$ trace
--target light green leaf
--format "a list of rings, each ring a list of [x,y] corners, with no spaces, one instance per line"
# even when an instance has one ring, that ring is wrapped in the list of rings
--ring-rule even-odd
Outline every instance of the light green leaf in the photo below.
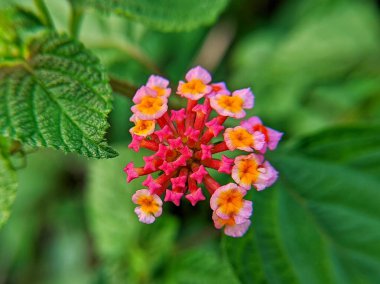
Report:
[[[105,265],[106,273],[112,283],[121,283],[125,282],[136,283],[143,281],[151,283],[156,270],[163,265],[174,244],[174,240],[178,226],[176,220],[168,215],[158,218],[154,223],[149,225],[140,223],[134,211],[136,205],[132,203],[131,198],[135,191],[142,188],[141,179],[137,179],[130,184],[126,183],[123,169],[127,163],[141,156],[132,151],[125,149],[120,149],[120,156],[115,159],[103,161],[91,161],[89,172],[89,181],[87,201],[91,229],[95,237],[95,245]]]
[[[213,23],[228,3],[228,0],[206,0],[202,1],[190,0],[175,1],[171,0],[158,0],[154,1],[148,0],[115,0],[111,1],[103,0],[86,0],[91,4],[93,4],[101,10],[111,11],[121,15],[125,16],[142,23],[154,29],[165,31],[181,31],[190,30],[205,25]]]
[[[380,245],[378,241],[380,237],[380,208],[378,204],[380,197],[380,184],[378,180],[371,176],[344,166],[294,155],[280,156],[272,160],[279,171],[281,179],[276,187],[268,189],[263,192],[254,192],[254,204],[255,210],[252,227],[254,237],[249,234],[241,239],[228,239],[228,253],[231,258],[240,257],[234,261],[244,267],[250,265],[243,261],[251,258],[258,259],[257,252],[262,260],[266,280],[270,283],[376,283],[380,281],[380,274],[377,269],[380,264]],[[249,268],[237,270],[241,279],[246,279],[242,272]],[[239,255],[235,253],[234,248],[244,252]]]
[[[106,75],[99,61],[79,43],[63,35],[50,34],[34,40],[29,46],[27,59],[17,65],[5,66],[0,67],[0,134],[11,137],[33,147],[46,147],[58,149],[68,152],[76,152],[88,157],[105,158],[114,157],[118,154],[105,143],[104,138],[108,125],[107,116],[111,109],[111,92]]]
[[[3,146],[2,140],[0,143],[0,229],[4,223],[9,219],[11,207],[14,201],[16,196],[17,186],[17,180],[16,173],[11,164],[8,158],[8,154],[5,151],[7,150]]]

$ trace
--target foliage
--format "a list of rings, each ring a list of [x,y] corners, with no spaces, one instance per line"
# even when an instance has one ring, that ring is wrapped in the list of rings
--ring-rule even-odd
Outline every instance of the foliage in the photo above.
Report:
[[[348,0],[238,1],[216,0],[201,1],[143,0],[72,0],[68,1],[42,0],[0,0],[0,252],[0,283],[325,283],[380,283],[379,209],[380,167],[380,70],[379,9],[374,0]],[[256,97],[256,104],[250,115],[262,115],[265,124],[286,133],[279,152],[268,158],[281,175],[276,185],[262,192],[248,192],[255,205],[251,228],[243,238],[220,237],[213,226],[207,203],[192,208],[163,207],[167,213],[150,226],[138,223],[130,197],[142,182],[138,180],[126,185],[122,170],[127,162],[142,160],[141,156],[127,149],[131,96],[138,86],[145,83],[149,74],[161,74],[173,81],[182,79],[186,69],[197,64],[206,64],[216,55],[213,73],[216,80],[225,81],[232,90],[250,85]]]
[[[10,161],[8,151],[9,145],[9,141],[1,137],[0,138],[0,229],[5,222],[6,222],[9,217],[10,213],[10,208],[15,198],[17,189],[17,180],[15,170],[14,170]]]
[[[197,27],[214,22],[216,18],[226,5],[228,1],[226,0],[206,0],[201,2],[194,0],[173,1],[169,0],[161,0],[152,2],[148,0],[132,0],[115,0],[111,1],[103,0],[88,0],[89,3],[92,3],[101,10],[112,11],[135,20],[155,29],[166,31],[182,31],[190,30]]]
[[[32,42],[28,49],[28,59],[23,62],[1,67],[0,72],[0,91],[2,95],[0,99],[0,129],[2,134],[31,146],[50,147],[63,150],[67,152],[77,152],[85,156],[101,158],[113,157],[117,154],[102,141],[108,126],[106,118],[111,109],[110,89],[105,75],[97,59],[88,52],[79,44],[64,36],[52,34],[40,38]]]

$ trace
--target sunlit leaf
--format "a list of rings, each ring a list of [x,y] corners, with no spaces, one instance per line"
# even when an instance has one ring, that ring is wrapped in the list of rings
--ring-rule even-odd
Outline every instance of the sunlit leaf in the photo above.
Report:
[[[108,146],[104,140],[105,133],[108,127],[107,116],[111,109],[111,91],[104,71],[98,60],[78,42],[73,41],[66,36],[51,34],[34,40],[29,47],[28,59],[15,65],[5,65],[0,67],[0,133],[34,147],[48,147],[62,150],[66,152],[76,152],[88,157],[105,158],[115,157],[117,153]]]

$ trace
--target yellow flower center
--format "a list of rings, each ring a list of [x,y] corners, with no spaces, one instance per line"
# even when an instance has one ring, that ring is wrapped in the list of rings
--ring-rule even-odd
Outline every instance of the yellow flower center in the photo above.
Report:
[[[254,142],[254,140],[252,134],[247,131],[246,129],[242,128],[232,130],[229,134],[229,137],[232,143],[232,144],[235,148],[244,147],[252,147]]]
[[[156,97],[146,96],[142,98],[140,103],[136,105],[137,109],[142,113],[149,115],[151,115],[157,113],[162,107],[164,103],[161,97]]]
[[[247,159],[245,160],[241,160],[238,165],[238,171],[241,183],[246,184],[251,184],[255,182],[257,180],[259,173],[257,169],[258,165],[255,160],[251,159]]]
[[[204,92],[206,88],[206,86],[202,81],[198,79],[195,79],[181,85],[181,91],[182,93],[191,94],[199,94]]]
[[[220,217],[219,221],[219,223],[220,221],[223,226],[234,226],[236,224],[235,220],[233,216],[232,216],[228,219],[221,219]]]
[[[152,120],[137,120],[134,127],[131,130],[132,133],[141,136],[145,136],[152,132],[153,129],[154,131],[155,126],[155,122]]]
[[[220,107],[227,110],[228,111],[233,113],[237,113],[241,111],[243,107],[243,103],[244,103],[243,99],[237,96],[234,97],[234,96],[223,95],[218,98],[217,102]]]
[[[147,214],[153,214],[159,211],[160,207],[158,203],[155,201],[153,196],[147,195],[143,195],[145,196],[141,196],[137,201],[137,204],[141,206],[141,210],[145,212]]]
[[[165,89],[157,86],[154,86],[150,88],[154,90],[158,93],[157,94],[159,97],[164,95],[165,93]]]
[[[231,190],[221,193],[218,199],[218,206],[223,213],[227,215],[233,215],[239,212],[243,206],[243,196],[241,192],[236,189],[231,189]]]

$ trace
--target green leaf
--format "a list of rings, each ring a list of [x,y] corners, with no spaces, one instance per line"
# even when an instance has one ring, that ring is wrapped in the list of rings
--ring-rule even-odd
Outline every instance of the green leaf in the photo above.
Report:
[[[185,31],[213,23],[228,3],[228,0],[206,0],[202,1],[190,0],[175,1],[171,0],[158,0],[154,1],[146,0],[115,0],[111,1],[103,0],[87,0],[89,3],[94,5],[103,11],[111,11],[142,23],[154,29],[165,31]]]
[[[16,196],[17,186],[17,180],[16,173],[11,164],[6,151],[5,147],[3,147],[3,142],[0,136],[0,229],[3,224],[7,221],[10,215],[11,207],[14,201]]]
[[[239,283],[225,258],[220,253],[217,249],[211,246],[204,246],[184,250],[177,253],[173,259],[169,264],[167,276],[162,283],[173,284],[177,283],[186,284],[201,284],[206,283],[210,284],[227,283],[232,284]]]
[[[263,267],[266,281],[270,283],[378,283],[380,279],[378,268],[380,264],[380,230],[380,208],[378,204],[380,197],[380,182],[372,176],[339,164],[293,155],[278,156],[272,161],[279,171],[281,178],[276,186],[261,192],[253,192],[255,212],[252,227],[253,232],[240,239],[228,238],[227,243],[227,252],[239,276],[244,283],[249,283],[244,273],[253,267]],[[255,264],[245,261],[248,259],[256,259]],[[239,264],[244,268],[236,269]]]
[[[311,157],[319,159],[327,160],[338,163],[344,163],[362,171],[370,172],[379,176],[380,172],[380,126],[376,125],[371,126],[342,126],[329,129],[319,132],[318,134],[306,137],[299,142],[296,147],[298,151],[303,153]]]
[[[342,121],[362,120],[370,115],[380,89],[380,79],[378,69],[380,62],[380,49],[378,17],[374,1],[335,1],[327,0],[322,4],[312,1],[288,1],[280,11],[281,15],[273,23],[258,31],[254,31],[238,45],[233,54],[232,75],[233,87],[239,88],[251,85],[258,103],[249,114],[262,116],[265,121],[272,120],[273,127],[288,126],[287,135],[308,133]]]
[[[95,238],[95,246],[104,263],[107,276],[112,283],[137,283],[142,282],[151,283],[153,276],[159,268],[163,266],[174,244],[174,240],[178,227],[176,220],[168,215],[156,219],[155,223],[149,225],[140,223],[134,211],[136,205],[130,200],[135,191],[142,188],[141,179],[137,179],[130,184],[126,184],[125,175],[123,169],[128,162],[142,157],[126,148],[120,150],[120,156],[115,159],[103,161],[91,161],[89,172],[89,180],[87,200],[87,204],[90,221],[90,227]]]
[[[108,125],[107,116],[111,109],[111,92],[106,75],[99,61],[79,43],[63,35],[50,34],[34,40],[29,46],[27,59],[19,64],[0,67],[0,134],[13,138],[33,147],[46,147],[58,149],[68,152],[75,152],[88,157],[105,158],[114,157],[118,154],[105,143],[104,138]]]

